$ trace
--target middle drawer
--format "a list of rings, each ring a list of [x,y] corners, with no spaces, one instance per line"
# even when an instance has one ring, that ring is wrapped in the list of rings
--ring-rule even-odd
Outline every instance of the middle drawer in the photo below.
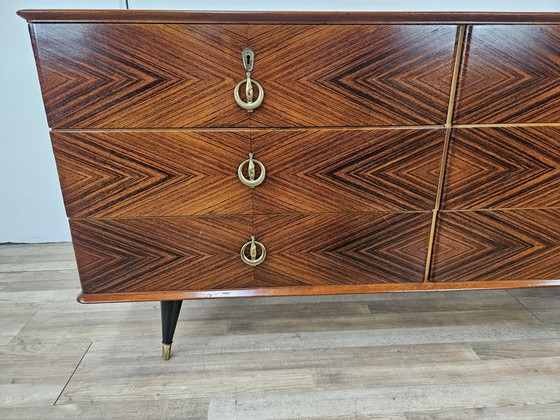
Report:
[[[103,217],[135,217],[222,214],[261,214],[290,212],[424,211],[434,208],[444,136],[443,129],[389,129],[289,130],[196,130],[54,131],[51,136],[67,213],[70,218]],[[253,179],[263,181],[258,184],[242,181],[251,179],[250,165],[254,165]]]

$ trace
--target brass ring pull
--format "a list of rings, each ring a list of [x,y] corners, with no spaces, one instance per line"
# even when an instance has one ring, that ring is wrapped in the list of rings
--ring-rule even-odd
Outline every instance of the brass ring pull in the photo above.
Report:
[[[264,97],[264,91],[262,87],[259,83],[254,80],[250,79],[250,74],[248,71],[246,79],[239,82],[234,89],[234,97],[237,104],[242,108],[250,112],[251,112],[262,104]],[[241,87],[245,82],[246,86],[246,94],[247,102],[243,101],[240,96],[239,91]],[[253,103],[253,82],[257,87],[259,92],[257,99]]]
[[[264,181],[266,174],[265,166],[259,161],[253,158],[253,154],[249,153],[249,158],[241,163],[238,168],[238,176],[241,182],[248,187],[253,188],[259,185]],[[260,170],[260,174],[258,178],[255,179],[255,163],[259,166]],[[248,164],[248,171],[249,179],[246,178],[243,173],[243,169],[246,164]]]
[[[266,256],[266,249],[263,244],[255,240],[255,236],[252,236],[250,241],[244,244],[240,250],[240,254],[242,261],[248,265],[252,266],[256,266],[260,264],[265,260]],[[257,258],[257,246],[261,247],[261,255]],[[249,252],[250,254],[250,258],[247,257],[245,252],[248,246],[250,248]]]

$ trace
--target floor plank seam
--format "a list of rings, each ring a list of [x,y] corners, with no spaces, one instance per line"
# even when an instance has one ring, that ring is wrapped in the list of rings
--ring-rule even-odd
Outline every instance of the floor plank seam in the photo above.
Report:
[[[8,343],[7,345],[11,345],[19,336],[24,329],[28,326],[30,322],[34,319],[38,312],[40,312],[46,305],[46,303],[45,303],[41,305],[37,310],[29,319],[25,324],[18,332]]]
[[[511,295],[510,290],[507,290],[508,293],[521,305],[538,320],[540,323],[545,324],[545,322],[541,319],[532,311],[525,305],[516,297],[512,294]]]
[[[91,347],[93,343],[93,341],[92,341],[80,359],[75,368],[68,379],[60,393],[57,397],[53,404],[53,406],[55,406],[67,387],[69,383],[85,357]]]

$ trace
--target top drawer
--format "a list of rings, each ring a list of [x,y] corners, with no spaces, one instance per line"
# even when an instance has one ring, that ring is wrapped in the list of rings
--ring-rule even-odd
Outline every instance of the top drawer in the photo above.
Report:
[[[560,123],[560,25],[475,25],[467,28],[466,46],[458,88],[456,108],[454,120],[456,124],[540,123]]]
[[[452,74],[456,27],[451,25],[211,25],[198,24],[32,23],[32,33],[49,125],[54,128],[241,127],[424,125],[445,123]],[[255,52],[255,63],[252,77],[261,84],[266,94],[263,104],[251,114],[240,108],[234,100],[233,89],[246,76],[240,52],[248,46]]]

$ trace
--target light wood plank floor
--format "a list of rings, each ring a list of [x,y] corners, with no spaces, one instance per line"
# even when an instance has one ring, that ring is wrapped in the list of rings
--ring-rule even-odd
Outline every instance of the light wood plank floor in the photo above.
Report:
[[[70,243],[53,244],[0,246],[0,419],[16,419],[392,419],[560,419],[560,289],[548,289],[356,295],[254,299],[185,301],[176,334],[172,360],[161,361],[159,303],[80,305],[75,300],[79,285]]]

